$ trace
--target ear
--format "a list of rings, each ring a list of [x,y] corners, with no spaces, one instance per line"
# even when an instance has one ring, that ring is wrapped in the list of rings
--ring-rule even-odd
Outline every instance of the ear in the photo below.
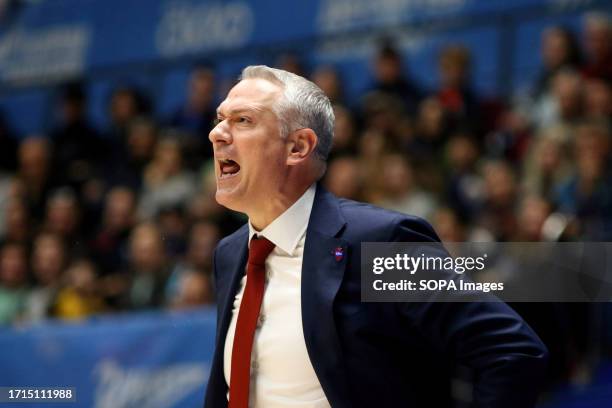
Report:
[[[288,137],[288,141],[287,145],[288,149],[287,165],[297,165],[306,161],[314,151],[318,142],[317,136],[313,130],[309,128],[304,128],[293,132]]]

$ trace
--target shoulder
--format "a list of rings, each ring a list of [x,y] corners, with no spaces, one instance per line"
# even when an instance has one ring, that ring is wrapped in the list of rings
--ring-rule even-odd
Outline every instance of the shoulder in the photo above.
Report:
[[[340,210],[346,221],[346,231],[349,235],[353,235],[366,238],[370,241],[439,241],[439,239],[429,222],[419,217],[385,209],[369,204],[345,199],[337,198]]]
[[[215,281],[216,289],[220,290],[222,283],[229,274],[229,271],[233,271],[237,261],[240,262],[241,255],[246,249],[248,238],[248,225],[245,224],[233,233],[223,238],[217,245],[213,254],[213,273]]]

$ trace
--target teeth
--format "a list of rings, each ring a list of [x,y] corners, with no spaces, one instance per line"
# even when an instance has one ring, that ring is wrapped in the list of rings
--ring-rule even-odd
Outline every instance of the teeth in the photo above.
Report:
[[[239,171],[238,170],[234,172],[227,171],[226,165],[231,166],[233,169],[232,165],[238,164],[233,161],[234,160],[223,158],[225,159],[218,159],[220,166],[221,177],[228,177],[237,173]]]

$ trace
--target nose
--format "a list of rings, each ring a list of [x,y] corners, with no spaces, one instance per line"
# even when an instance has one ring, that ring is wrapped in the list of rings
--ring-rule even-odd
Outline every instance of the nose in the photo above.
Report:
[[[220,144],[229,144],[232,142],[232,138],[230,130],[226,120],[222,120],[214,126],[214,128],[210,131],[209,135],[209,139],[214,146]]]

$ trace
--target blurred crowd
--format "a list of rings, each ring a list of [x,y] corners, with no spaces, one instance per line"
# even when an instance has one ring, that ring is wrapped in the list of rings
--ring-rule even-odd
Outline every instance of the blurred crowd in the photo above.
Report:
[[[469,49],[461,44],[447,44],[438,53],[438,89],[425,89],[412,79],[405,60],[392,41],[382,40],[372,61],[372,83],[356,101],[344,98],[342,74],[332,66],[306,67],[297,55],[284,55],[276,66],[309,77],[323,89],[333,103],[336,115],[335,142],[323,184],[338,196],[367,202],[429,220],[444,241],[525,241],[612,240],[612,178],[609,167],[612,109],[612,28],[608,15],[588,14],[579,35],[564,26],[551,26],[541,33],[541,71],[530,91],[494,99],[481,97],[472,86],[472,57]],[[212,253],[219,239],[246,222],[243,216],[221,208],[214,200],[215,184],[209,135],[217,106],[227,90],[226,82],[217,76],[213,64],[195,66],[189,79],[186,99],[169,118],[156,115],[146,89],[119,83],[108,99],[108,129],[96,128],[88,118],[88,98],[81,83],[63,84],[56,102],[57,121],[45,134],[13,135],[8,117],[0,123],[0,324],[31,324],[44,318],[81,319],[95,314],[154,308],[181,309],[214,302],[211,268]]]

